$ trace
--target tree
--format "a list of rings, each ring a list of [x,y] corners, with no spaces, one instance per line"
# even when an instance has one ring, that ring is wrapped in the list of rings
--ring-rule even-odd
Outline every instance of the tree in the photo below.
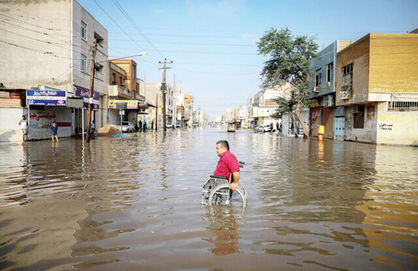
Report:
[[[287,27],[280,30],[273,28],[267,31],[257,44],[259,54],[270,58],[265,62],[261,73],[263,80],[263,88],[272,88],[278,85],[282,85],[288,82],[293,85],[294,89],[289,99],[280,98],[275,101],[278,103],[277,114],[280,115],[286,112],[290,113],[293,123],[295,134],[297,136],[293,113],[293,109],[295,109],[295,113],[303,127],[304,135],[308,137],[308,132],[306,126],[301,118],[300,111],[303,105],[306,105],[306,99],[309,93],[308,87],[309,81],[309,68],[310,60],[315,57],[319,46],[314,41],[313,37],[303,36],[292,36],[291,32]]]

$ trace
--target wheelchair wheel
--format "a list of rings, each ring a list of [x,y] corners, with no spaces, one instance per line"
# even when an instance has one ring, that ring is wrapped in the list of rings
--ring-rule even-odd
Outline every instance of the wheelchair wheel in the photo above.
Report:
[[[208,204],[209,205],[224,205],[240,207],[245,208],[246,206],[246,195],[241,188],[236,189],[232,194],[232,198],[230,195],[232,190],[229,189],[229,184],[221,184],[214,188],[209,195]]]

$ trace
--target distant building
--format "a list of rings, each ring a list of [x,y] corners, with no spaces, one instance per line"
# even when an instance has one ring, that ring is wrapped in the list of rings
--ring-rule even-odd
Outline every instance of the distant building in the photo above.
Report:
[[[274,118],[278,105],[275,100],[280,97],[286,98],[290,98],[291,92],[293,88],[290,83],[285,83],[287,84],[281,86],[277,86],[272,89],[267,89],[260,91],[253,96],[251,106],[249,118],[253,121],[252,126],[256,127],[260,125],[264,125],[274,123],[281,121],[277,118]]]

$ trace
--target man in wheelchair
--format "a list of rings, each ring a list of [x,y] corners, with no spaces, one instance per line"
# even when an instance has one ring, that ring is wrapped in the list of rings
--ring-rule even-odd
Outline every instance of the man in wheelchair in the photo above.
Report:
[[[217,166],[213,174],[214,176],[225,177],[230,182],[229,188],[232,190],[236,190],[238,186],[240,175],[240,169],[238,161],[234,154],[231,153],[229,149],[229,143],[225,140],[221,140],[216,143],[216,150],[217,154],[220,158],[218,162]],[[232,180],[229,180],[230,176],[232,176]]]

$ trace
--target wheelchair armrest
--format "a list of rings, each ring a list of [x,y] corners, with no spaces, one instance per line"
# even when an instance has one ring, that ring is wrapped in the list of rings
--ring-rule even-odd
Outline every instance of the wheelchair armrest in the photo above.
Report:
[[[226,177],[220,176],[210,175],[210,178],[214,178],[219,179],[228,180],[228,178]]]

